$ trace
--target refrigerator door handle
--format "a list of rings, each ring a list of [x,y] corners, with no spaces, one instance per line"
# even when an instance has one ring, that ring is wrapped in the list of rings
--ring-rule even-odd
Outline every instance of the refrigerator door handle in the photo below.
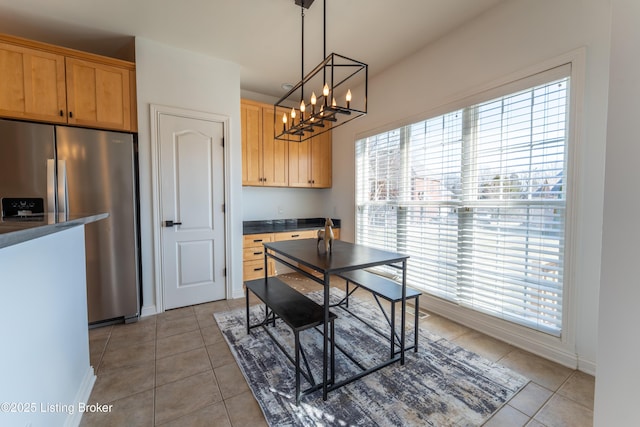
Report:
[[[67,183],[66,160],[58,160],[58,166],[57,164],[58,174],[57,188],[58,202],[58,214],[62,214],[66,221],[68,218],[69,207],[68,202],[68,188]]]
[[[55,179],[55,159],[47,159],[47,208],[48,214],[54,214],[56,210],[55,201],[56,194]]]

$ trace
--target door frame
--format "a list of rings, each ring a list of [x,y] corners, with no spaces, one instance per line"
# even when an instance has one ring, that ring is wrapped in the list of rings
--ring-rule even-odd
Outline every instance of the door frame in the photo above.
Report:
[[[163,245],[161,232],[162,222],[161,214],[162,198],[160,191],[160,178],[159,119],[162,114],[176,116],[191,119],[211,121],[223,124],[223,141],[229,141],[229,128],[230,118],[223,115],[156,104],[150,104],[152,178],[152,234],[154,251],[153,252],[155,284],[155,306],[156,314],[164,313],[164,298],[163,294],[164,284],[164,276],[162,260],[162,249]],[[226,273],[225,278],[225,299],[229,300],[232,296],[232,274],[229,264],[231,248],[229,236],[231,228],[229,210],[227,204],[230,194],[230,168],[228,167],[231,163],[229,146],[225,143],[223,147],[224,157],[223,161],[224,177],[224,201],[225,205],[224,226],[224,243],[225,253],[224,266]]]

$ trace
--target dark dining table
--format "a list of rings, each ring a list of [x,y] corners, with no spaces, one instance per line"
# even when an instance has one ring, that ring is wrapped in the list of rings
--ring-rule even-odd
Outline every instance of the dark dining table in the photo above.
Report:
[[[331,250],[327,253],[322,241],[318,246],[317,239],[300,239],[265,243],[265,272],[269,270],[266,268],[269,257],[285,265],[323,286],[324,291],[323,358],[323,380],[322,385],[323,397],[326,401],[328,392],[343,386],[393,363],[405,363],[406,280],[406,271],[408,256],[402,254],[338,240],[333,241]],[[398,353],[372,367],[365,368],[356,374],[333,382],[328,382],[328,372],[331,365],[333,375],[335,367],[335,355],[328,352],[329,346],[330,290],[331,276],[350,271],[369,268],[382,265],[389,265],[401,271],[402,283],[400,349]]]

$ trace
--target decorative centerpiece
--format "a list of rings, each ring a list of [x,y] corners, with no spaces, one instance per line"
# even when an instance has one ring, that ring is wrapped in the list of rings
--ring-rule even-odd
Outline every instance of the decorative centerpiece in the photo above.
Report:
[[[332,227],[334,226],[333,222],[332,222],[331,218],[325,218],[325,225],[324,230],[318,230],[317,237],[317,246],[319,246],[320,241],[324,241],[325,253],[330,253],[332,250],[332,243],[334,239],[334,235]]]

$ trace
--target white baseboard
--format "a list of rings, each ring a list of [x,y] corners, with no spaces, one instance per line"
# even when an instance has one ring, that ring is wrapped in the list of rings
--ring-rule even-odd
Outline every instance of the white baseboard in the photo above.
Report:
[[[144,317],[151,316],[157,314],[156,306],[154,305],[150,305],[152,306],[144,306],[141,308],[141,312],[140,317]]]
[[[578,368],[579,370],[593,376],[597,375],[596,374],[596,362],[589,360],[578,358]]]
[[[443,300],[436,298],[425,298],[425,302],[421,302],[420,307],[480,332],[524,350],[572,369],[579,368],[577,355],[572,351],[563,347],[559,339],[534,332],[527,328],[516,325],[467,309],[462,308]]]
[[[83,413],[78,410],[80,403],[87,404],[96,380],[96,376],[93,367],[89,366],[77,392],[73,403],[76,410],[69,414],[66,419],[64,425],[66,427],[79,427]]]

